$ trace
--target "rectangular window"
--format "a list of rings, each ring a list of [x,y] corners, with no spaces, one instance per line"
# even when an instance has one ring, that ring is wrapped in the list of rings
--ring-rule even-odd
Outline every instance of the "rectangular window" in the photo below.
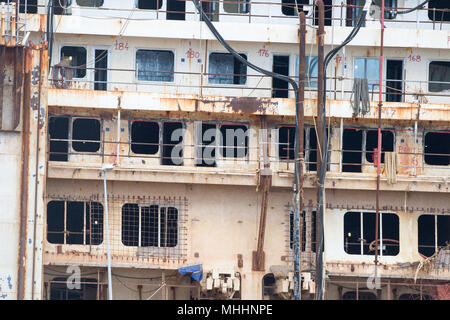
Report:
[[[49,243],[59,244],[100,245],[103,241],[103,204],[96,202],[68,201],[50,201],[47,205],[47,239]]]
[[[305,5],[309,5],[309,0],[282,0],[282,5],[281,9],[283,14],[289,16],[297,16],[299,11],[304,11],[306,16],[308,13],[308,11],[303,10],[303,6]],[[298,9],[297,11],[297,7],[298,5]]]
[[[156,205],[143,206],[136,204],[125,204],[122,208],[122,243],[126,246],[151,247],[175,247],[178,243],[178,210],[174,207],[163,207]]]
[[[54,15],[70,15],[71,13],[71,7],[70,9],[73,0],[52,0],[52,3],[53,7],[52,7]]]
[[[68,278],[62,277],[57,277],[50,281],[50,300],[96,300],[98,291],[97,284],[97,279],[91,278],[83,278],[79,279],[80,283],[79,282],[80,288],[69,288],[68,283]]]
[[[387,59],[386,62],[386,101],[393,102],[399,102],[403,101],[403,61],[399,60]]]
[[[428,92],[439,92],[447,90],[450,90],[450,61],[432,61],[429,65],[429,77]]]
[[[247,156],[248,152],[248,136],[247,127],[243,125],[220,125],[219,127],[221,135],[221,139],[222,143],[220,150],[220,155],[225,158],[243,158]]]
[[[172,51],[164,50],[149,50],[139,49],[136,53],[136,65],[137,79],[144,81],[149,81],[174,82],[174,54]]]
[[[137,4],[137,8],[139,9],[156,10],[161,9],[163,1],[164,0],[136,0]]]
[[[372,212],[347,212],[344,216],[344,249],[347,254],[368,255],[374,255],[377,241],[375,238],[375,233],[376,213]],[[380,255],[393,256],[397,255],[399,252],[399,219],[396,214],[388,213],[380,213],[378,248]]]
[[[365,2],[365,0],[347,0],[347,5],[346,16],[347,14],[346,22],[346,26],[350,27],[354,27],[357,23],[362,12]],[[365,21],[363,21],[362,27],[365,27]]]
[[[95,152],[99,151],[100,147],[101,128],[100,121],[96,119],[77,118],[73,120],[72,135],[72,147],[75,151],[80,152]]]
[[[202,8],[206,15],[211,21],[215,21],[215,22],[219,21],[219,8],[220,2],[216,1],[201,1]],[[201,17],[200,18],[203,22],[203,18]]]
[[[396,16],[395,11],[396,13],[397,7],[397,0],[385,0],[385,11],[384,15],[385,19],[394,19]]]
[[[369,91],[378,90],[379,84],[379,80],[380,66],[378,58],[354,58],[354,79],[359,78],[368,80],[369,87]]]
[[[76,0],[77,4],[78,5],[82,7],[99,7],[103,6],[104,2],[104,0]]]
[[[70,118],[66,117],[49,117],[49,137],[50,141],[49,158],[50,161],[68,161],[69,135],[69,122]]]
[[[273,72],[287,76],[289,76],[289,60],[290,60],[288,55],[273,55]],[[289,92],[289,85],[287,81],[282,80],[272,77],[272,97],[277,98],[288,98]]]
[[[310,88],[317,88],[318,84],[318,63],[317,56],[306,56],[305,59],[305,87]],[[294,77],[298,77],[299,69],[299,58],[297,55],[296,60],[295,73]]]
[[[366,136],[366,144],[365,148],[366,154],[366,159],[369,163],[373,163],[374,157],[374,152],[376,148],[378,148],[378,130],[369,130],[365,132]],[[393,131],[381,130],[381,163],[384,163],[385,156],[385,152],[394,152],[394,136]]]
[[[84,78],[86,75],[86,70],[87,52],[86,48],[77,46],[65,46],[61,48],[61,52],[60,56],[61,60],[67,62],[72,68],[72,78]]]
[[[425,152],[424,160],[426,164],[431,165],[442,165],[446,166],[450,164],[450,132],[425,132],[424,147],[424,154]]]
[[[418,219],[418,250],[420,254],[429,257],[434,254],[443,247],[447,246],[450,242],[450,216],[438,215],[421,215]]]
[[[185,16],[186,2],[185,0],[167,0],[167,6],[166,19],[169,20],[185,20]]]
[[[247,66],[242,63],[235,58],[229,53],[210,53],[209,58],[209,74],[208,79],[211,84],[228,84],[243,85],[246,83],[247,73]],[[246,61],[248,57],[244,54],[240,54]]]
[[[25,5],[25,1],[23,1],[19,2],[19,12],[21,13],[36,14],[37,12],[38,5],[37,0],[27,0],[27,2]]]
[[[311,252],[316,252],[316,211],[308,212],[308,216],[304,210],[300,216],[302,227],[302,252],[306,251],[306,245],[307,241],[310,241]],[[292,211],[290,214],[290,225],[290,249],[293,249],[294,239],[294,214]]]
[[[225,12],[230,13],[248,13],[249,11],[249,0],[231,0],[224,2],[224,4],[223,4]]]
[[[148,121],[133,121],[131,124],[131,151],[136,154],[140,154],[153,155],[158,153],[159,149],[159,139],[160,135],[159,124],[158,122]]]
[[[446,21],[446,22],[450,21],[450,10],[449,12],[450,7],[448,1],[442,0],[430,0],[428,4],[428,16],[430,20],[438,22]]]

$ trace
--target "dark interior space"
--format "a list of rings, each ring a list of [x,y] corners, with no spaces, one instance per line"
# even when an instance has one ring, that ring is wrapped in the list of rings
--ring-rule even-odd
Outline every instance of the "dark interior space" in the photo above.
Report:
[[[50,201],[47,205],[47,242],[55,244],[64,244],[65,219],[64,215],[65,207],[65,201]]]
[[[431,61],[429,64],[429,79],[428,90],[431,92],[440,92],[450,90],[450,61]]]
[[[437,241],[438,247],[442,247],[447,246],[450,242],[450,216],[438,215],[437,218],[437,235],[438,237]]]
[[[386,101],[393,102],[399,102],[403,101],[403,94],[402,96],[403,90],[403,60],[392,60],[388,59],[386,62]]]
[[[49,127],[48,127],[50,139],[49,160],[52,161],[68,161],[68,156],[69,140],[68,142],[69,134],[69,117],[58,117],[50,116],[49,119]],[[63,141],[52,141],[53,139],[60,140],[65,140]]]
[[[342,298],[344,300],[377,300],[377,298],[375,294],[371,292],[358,291],[360,292],[357,293],[356,291],[349,291],[345,293],[344,294]]]
[[[84,202],[67,202],[66,227],[66,244],[83,244],[84,236],[83,227],[84,229]]]
[[[384,251],[381,253],[385,256],[396,256],[399,252],[399,217],[395,214],[389,214],[383,213],[381,219],[382,217],[382,230],[383,248],[379,249]],[[381,245],[379,241],[379,246]]]
[[[211,21],[219,21],[219,2],[207,1],[201,1],[202,8],[205,13],[207,16]],[[200,18],[203,22],[203,17],[201,17]]]
[[[22,0],[19,5],[19,13],[25,13],[25,11],[29,14],[36,14],[37,12],[38,7],[37,0],[27,0],[27,4],[25,6],[25,2],[26,1]]]
[[[138,1],[137,5],[138,9],[142,9],[153,10],[161,9],[162,5],[162,4],[164,0],[138,0]]]
[[[428,8],[432,10],[428,10],[428,16],[430,20],[438,22],[445,21],[450,21],[450,11],[442,12],[444,11],[435,11],[441,9],[450,9],[450,4],[448,0],[430,0],[428,4]]]
[[[67,285],[68,278],[63,277],[54,278],[50,284],[50,300],[96,300],[97,296],[97,280],[92,278],[81,278],[80,282],[81,289],[69,289]],[[92,284],[88,283],[92,281]]]
[[[294,159],[295,137],[295,129],[297,129],[293,126],[284,126],[279,128],[279,141],[278,154],[280,159],[283,160],[292,160]]]
[[[282,5],[281,9],[283,14],[289,16],[296,16],[298,15],[297,8],[297,4],[298,6],[298,11],[302,10],[303,12],[303,5],[309,5],[309,0],[282,0]],[[304,10],[305,14],[309,12]]]
[[[173,207],[162,207],[160,214],[160,239],[161,247],[175,247],[178,243],[178,210]]]
[[[222,157],[239,158],[243,158],[247,156],[248,152],[248,142],[247,127],[244,125],[221,125],[220,129],[222,140],[222,147],[219,149]]]
[[[287,81],[282,80],[272,77],[272,97],[277,98],[288,98],[289,93],[288,88],[289,86]],[[273,55],[273,72],[284,75],[289,76],[289,56],[281,55]]]
[[[53,9],[53,13],[56,15],[64,15],[68,13],[68,9],[64,9],[71,5],[73,1],[77,1],[75,0],[52,0]]]
[[[342,162],[343,160],[342,171],[345,172],[362,172],[361,162],[362,138],[362,131],[357,129],[344,129],[343,136],[343,151]]]
[[[366,158],[368,162],[373,163],[374,157],[374,152],[375,148],[378,148],[378,130],[368,130],[366,134]],[[390,152],[394,151],[394,135],[392,131],[382,130],[381,133],[381,163],[384,163],[385,156],[385,152]]]
[[[424,294],[422,294],[422,297],[420,294],[406,293],[408,294],[403,294],[397,299],[400,300],[433,300],[433,299],[430,295]]]
[[[167,0],[167,8],[166,19],[169,20],[185,20],[185,16],[186,2],[185,0]]]
[[[309,156],[307,167],[309,171],[316,171],[317,169],[317,161],[318,143],[317,139],[316,130],[315,128],[309,128],[309,139],[309,144],[308,148]]]
[[[159,147],[159,123],[150,121],[134,121],[131,125],[131,151],[136,154],[142,154],[153,155],[158,153]]]
[[[143,247],[158,246],[158,217],[159,207],[156,205],[141,207],[141,246]]]
[[[100,121],[96,119],[77,118],[73,120],[72,141],[72,147],[75,151],[82,152],[95,152],[99,151],[100,147],[100,137],[101,133],[100,126]],[[89,142],[94,141],[96,142]]]
[[[139,242],[139,204],[124,204],[122,208],[122,243],[126,246],[138,246]]]
[[[425,132],[425,141],[424,152],[425,154],[424,159],[426,164],[431,165],[441,165],[446,166],[450,164],[450,132]]]
[[[201,137],[199,137],[200,146],[198,152],[200,153],[197,157],[197,166],[212,167],[216,166],[215,156],[216,158],[216,143],[217,145],[216,138],[217,140],[216,134],[216,130],[217,126],[215,124],[201,123]]]
[[[263,295],[266,295],[271,296],[275,292],[276,286],[276,280],[273,274],[271,273],[263,276],[262,282],[263,286]]]
[[[100,245],[103,241],[103,205],[98,202],[87,202],[86,205],[86,239],[85,243],[88,245]]]
[[[323,0],[324,6],[324,25],[327,26],[331,26],[332,24],[332,0]],[[319,16],[318,10],[318,6],[314,6],[315,14],[314,25],[318,26],[319,25],[319,21],[318,14]]]
[[[72,68],[72,78],[84,78],[86,75],[86,65],[87,53],[86,48],[77,46],[65,46],[61,48],[61,61],[66,60]]]
[[[176,155],[175,153],[172,157],[172,152],[176,145],[180,144],[183,140],[182,136],[177,135],[175,140],[171,139],[176,137],[173,134],[175,130],[179,130],[183,128],[183,123],[179,122],[165,122],[163,125],[163,137],[162,156],[161,163],[164,165],[183,165],[183,148],[181,151],[175,150]]]
[[[95,80],[94,85],[94,90],[101,90],[106,91],[107,89],[108,59],[108,50],[95,50],[95,72],[94,76]]]
[[[435,252],[435,242],[437,242],[438,248],[444,247],[450,243],[450,216],[438,215],[421,215],[418,219],[418,249],[419,253],[427,257],[432,256]],[[436,231],[435,224],[437,224],[437,235]]]

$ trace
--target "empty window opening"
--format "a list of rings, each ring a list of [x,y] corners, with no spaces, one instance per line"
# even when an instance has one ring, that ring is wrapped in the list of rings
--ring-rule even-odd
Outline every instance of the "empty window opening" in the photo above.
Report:
[[[324,6],[324,25],[327,26],[331,26],[332,24],[332,13],[333,9],[332,4],[332,0],[323,0]],[[318,7],[316,4],[314,7],[314,17],[315,17],[314,21],[314,25],[318,26],[319,24],[319,18]]]
[[[239,13],[244,14],[249,12],[249,0],[229,0],[225,2],[224,1],[223,7],[224,5],[224,11],[228,13]]]
[[[70,7],[72,4],[72,0],[52,0],[52,6],[53,14],[58,15],[70,15],[71,11]]]
[[[50,201],[47,205],[47,239],[49,243],[58,244],[98,245],[102,243],[103,239],[103,205],[97,202],[63,201]]]
[[[272,97],[277,98],[288,98],[289,92],[289,86],[287,81],[282,80],[272,77]],[[287,76],[289,76],[289,56],[283,55],[273,55],[273,72]]]
[[[68,161],[69,133],[69,117],[49,117],[49,136],[50,140],[49,161]]]
[[[159,123],[150,121],[134,121],[131,125],[131,151],[136,154],[142,154],[153,155],[158,153],[159,149],[159,135],[160,137]]]
[[[163,1],[164,0],[137,0],[137,8],[139,9],[156,10],[161,9]]]
[[[215,84],[226,84],[243,85],[246,83],[247,73],[247,66],[242,63],[235,58],[229,53],[211,53],[209,56],[209,74],[208,78],[210,83]],[[247,56],[244,54],[240,54],[243,58],[247,60]]]
[[[19,12],[22,13],[36,14],[37,12],[38,5],[37,0],[27,0],[27,1],[26,5],[22,0],[19,4]]]
[[[424,142],[425,140],[424,151],[425,154],[424,159],[426,164],[431,165],[450,165],[450,132],[426,132]]]
[[[84,7],[99,7],[103,6],[104,2],[104,0],[76,0],[77,4],[78,5]]]
[[[368,255],[375,255],[375,247],[377,242],[375,238],[375,233],[376,213],[372,212],[347,212],[344,216],[344,249],[347,254]],[[380,216],[379,230],[378,249],[380,255],[391,256],[396,256],[399,252],[399,219],[397,215],[389,213],[381,213]]]
[[[431,256],[441,248],[447,246],[450,242],[450,216],[438,215],[421,215],[418,220],[418,249],[419,253],[427,257]]]
[[[365,4],[365,0],[347,0],[346,21],[346,26],[353,27],[356,25],[362,12],[362,10]],[[364,20],[361,27],[365,27],[365,21]]]
[[[421,294],[406,293],[408,294],[403,294],[397,299],[400,300],[433,300],[433,298],[429,295],[425,294],[419,295]]]
[[[163,134],[162,159],[161,161],[163,165],[183,165],[183,149],[178,147],[183,141],[183,135],[182,131],[183,127],[183,123],[179,122],[165,122],[163,125]]]
[[[429,65],[429,83],[428,88],[429,86],[428,92],[439,92],[447,90],[450,90],[450,61],[432,61]]]
[[[100,142],[101,130],[100,121],[96,119],[77,118],[73,120],[72,137],[72,147],[75,151],[82,152],[95,152],[99,151],[100,147]],[[90,142],[94,140],[96,142]]]
[[[94,90],[103,90],[103,91],[107,90],[108,66],[108,50],[95,50],[95,66],[94,81],[95,79],[94,86]]]
[[[362,159],[362,130],[354,129],[344,129],[343,135],[343,139],[342,172],[362,172],[362,166],[361,168]]]
[[[366,144],[365,148],[366,154],[366,160],[371,163],[373,163],[375,150],[378,146],[378,131],[374,130],[369,130],[365,132],[366,138]],[[382,130],[381,133],[381,163],[384,163],[385,156],[385,152],[394,152],[394,135],[392,131]]]
[[[276,284],[276,280],[274,274],[270,273],[263,276],[262,280],[263,296],[267,296],[272,297],[276,292],[277,287]]]
[[[220,128],[221,137],[222,145],[220,149],[220,155],[225,158],[243,158],[247,156],[248,152],[248,136],[247,127],[243,125],[221,125]]]
[[[201,1],[202,8],[205,13],[207,16],[211,21],[219,21],[219,6],[220,2],[214,1]],[[203,22],[203,17],[201,17],[200,18]]]
[[[137,76],[138,80],[147,81],[174,82],[174,54],[172,51],[164,50],[149,50],[139,49],[136,53],[136,66]]]
[[[297,16],[300,11],[304,11],[306,16],[308,14],[308,10],[303,10],[303,6],[305,5],[309,5],[310,0],[282,0],[282,5],[281,9],[283,14],[289,16]],[[297,9],[297,4],[298,6],[298,12]]]
[[[398,3],[397,5],[397,0],[385,0],[385,11],[384,15],[385,19],[394,19],[396,18],[396,14]]]
[[[82,47],[72,46],[65,46],[61,48],[61,60],[67,62],[72,68],[72,77],[68,78],[84,78],[86,75],[86,65],[87,53],[86,48]]]
[[[354,58],[354,78],[368,79],[368,89],[372,92],[378,90],[379,84],[379,58]]]
[[[436,0],[430,0],[428,4],[428,8],[431,10],[428,10],[428,16],[430,20],[438,22],[445,21],[450,21],[450,10],[449,12],[450,7],[448,1]],[[443,10],[447,9],[446,10],[448,11],[441,11]]]
[[[393,102],[399,102],[403,101],[403,60],[389,60],[389,58],[386,62],[386,101]]]
[[[97,279],[87,278],[80,278],[80,289],[74,288],[70,289],[67,284],[69,280],[64,277],[59,278],[54,278],[50,283],[50,300],[97,300]]]
[[[167,20],[185,20],[185,15],[186,1],[184,0],[167,0],[167,11],[166,16]]]
[[[310,242],[310,252],[316,252],[316,211],[308,212],[308,215],[304,210],[300,217],[300,222],[302,226],[302,251],[306,251],[306,247],[307,241]],[[294,248],[293,243],[294,245],[294,214],[292,211],[290,214],[290,239],[289,241],[290,245],[290,249]]]
[[[295,151],[295,134],[296,128],[292,126],[284,126],[279,128],[278,138],[279,138],[278,145],[279,143],[278,154],[279,158],[282,160],[294,160],[295,156],[294,157]]]
[[[317,56],[305,56],[305,87],[310,88],[317,88],[318,74],[318,60]],[[295,74],[293,75],[298,78],[299,70],[299,56],[296,56]]]
[[[344,300],[377,300],[377,298],[375,294],[371,292],[359,291],[358,292],[354,291],[349,291],[345,293],[344,294],[342,298]]]
[[[198,140],[198,144],[196,160],[196,165],[199,166],[212,167],[216,166],[216,160],[215,162],[216,155],[217,135],[217,125],[208,123],[201,123],[201,127],[200,130],[195,130],[199,132]]]
[[[126,246],[151,247],[175,247],[178,243],[178,210],[173,207],[161,207],[157,205],[141,206],[137,204],[125,204],[122,208],[122,243]]]

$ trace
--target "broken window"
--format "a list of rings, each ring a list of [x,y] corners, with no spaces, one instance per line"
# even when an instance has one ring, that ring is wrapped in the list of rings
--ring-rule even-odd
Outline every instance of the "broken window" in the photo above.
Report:
[[[347,212],[344,216],[344,251],[349,254],[366,255],[374,255],[376,242],[375,233],[376,213],[372,212]],[[380,213],[378,249],[380,255],[393,256],[397,255],[399,252],[399,219],[396,214],[386,213]]]
[[[224,5],[224,11],[228,13],[248,13],[249,11],[249,0],[230,0],[225,2],[224,1],[223,7]]]
[[[131,152],[138,154],[142,154],[153,155],[158,153],[159,149],[159,123],[151,121],[133,121],[131,124]]]
[[[27,0],[26,4],[25,5],[24,1],[19,2],[19,12],[21,13],[36,14],[37,12],[38,5],[37,0]]]
[[[421,215],[418,220],[418,249],[419,253],[427,257],[431,256],[440,249],[450,244],[450,216],[438,215]]]
[[[220,155],[225,158],[243,158],[247,156],[248,152],[248,142],[247,127],[243,125],[220,125],[220,129],[222,145],[220,149]]]
[[[61,61],[67,62],[72,68],[72,78],[84,78],[86,75],[86,65],[87,53],[86,48],[77,46],[65,46],[61,48]]]
[[[318,63],[317,56],[305,56],[305,87],[310,88],[317,88],[318,76]],[[296,56],[296,66],[295,68],[296,72],[294,76],[298,78],[299,72],[299,58],[300,57]]]
[[[308,13],[308,11],[303,10],[303,5],[309,5],[309,0],[282,0],[282,5],[281,9],[283,14],[289,16],[297,16],[299,11],[304,11],[306,16]],[[298,9],[297,11],[297,7],[298,5]]]
[[[308,216],[304,210],[300,217],[300,222],[302,225],[302,251],[306,251],[306,246],[307,238],[310,239],[311,252],[316,252],[316,211],[308,212]],[[292,211],[290,214],[290,248],[293,249],[294,239],[294,214]]]
[[[379,78],[380,66],[378,58],[354,58],[354,79],[359,78],[368,80],[368,87],[369,91],[373,91],[379,88]]]
[[[229,53],[210,53],[209,58],[209,74],[208,78],[210,83],[215,84],[234,84],[241,85],[246,84],[247,66],[239,61]],[[244,54],[240,54],[246,61],[248,57]]]
[[[273,72],[287,76],[289,76],[289,55],[273,55]],[[288,98],[289,92],[289,85],[287,81],[282,80],[272,77],[272,97],[277,98]]]
[[[137,76],[138,80],[147,81],[151,81],[174,82],[174,54],[172,51],[164,50],[149,50],[139,49],[136,53],[136,68]]]
[[[431,61],[429,65],[429,77],[428,92],[439,92],[447,90],[450,90],[450,61]]]
[[[136,0],[137,4],[136,5],[138,9],[156,10],[161,9],[163,1],[164,0]]]
[[[178,243],[178,210],[174,207],[163,207],[156,205],[151,205],[125,204],[122,208],[122,243],[126,246],[151,247],[175,247]]]
[[[184,0],[167,0],[167,9],[166,16],[167,20],[185,20],[185,15],[186,1]],[[161,1],[163,0],[158,0]]]
[[[69,117],[62,117],[49,117],[49,128],[48,126],[50,143],[49,156],[49,161],[68,161],[69,135]]]
[[[378,146],[378,130],[365,130],[366,140],[365,150],[366,152],[366,159],[369,163],[373,163],[375,150]],[[394,135],[392,131],[385,130],[381,130],[381,163],[384,163],[385,156],[385,152],[394,152]],[[364,137],[364,131],[363,134]]]
[[[99,7],[103,6],[104,2],[104,0],[76,0],[77,4],[78,5],[84,7]]]
[[[387,59],[386,62],[386,101],[393,102],[401,102],[403,99],[403,61],[399,60]]]
[[[424,154],[425,152],[424,160],[426,164],[431,165],[450,165],[450,132],[426,132],[424,142]]]
[[[97,279],[89,278],[83,278],[79,279],[80,283],[80,288],[69,288],[68,283],[73,283],[68,278],[62,277],[58,277],[50,281],[50,300],[96,300],[98,288],[97,287]]]
[[[75,151],[80,152],[97,152],[100,148],[100,138],[101,134],[100,125],[100,121],[96,119],[78,118],[73,120],[72,135],[72,147]]]
[[[70,244],[93,245],[100,245],[103,241],[103,204],[96,202],[66,201],[50,201],[47,205],[47,239],[49,243],[58,244]]]
[[[446,21],[450,21],[450,10],[449,12],[450,7],[448,1],[438,0],[430,0],[428,4],[428,16],[430,20],[438,22]],[[447,10],[448,11],[443,11],[443,10]]]
[[[359,291],[358,292],[354,291],[349,291],[345,293],[344,294],[342,298],[344,300],[377,300],[377,298],[375,294],[371,292]]]

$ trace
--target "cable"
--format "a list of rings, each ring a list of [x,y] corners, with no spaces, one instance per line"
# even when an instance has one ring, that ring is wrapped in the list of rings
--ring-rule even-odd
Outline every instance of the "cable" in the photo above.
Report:
[[[395,14],[394,19],[396,15],[401,14],[406,14],[422,8],[425,4],[429,2],[431,0],[427,0],[417,6],[413,8],[407,10],[401,11],[396,11]]]

